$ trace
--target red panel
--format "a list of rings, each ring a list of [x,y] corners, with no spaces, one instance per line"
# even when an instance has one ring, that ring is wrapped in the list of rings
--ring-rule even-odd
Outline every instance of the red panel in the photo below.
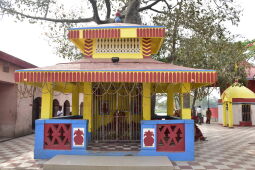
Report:
[[[150,76],[149,77],[149,82],[153,82],[153,81],[154,77],[153,79],[154,75],[153,72],[149,72]]]
[[[66,82],[70,82],[70,73],[68,72],[65,73],[66,77]]]
[[[176,83],[177,81],[177,73],[175,71],[173,74],[173,83]]]
[[[81,82],[80,73],[81,72],[77,72],[76,75],[77,78],[76,79],[77,82]]]
[[[133,75],[134,79],[132,80],[135,82],[137,82],[137,72],[134,72]]]
[[[165,79],[164,77],[164,82],[167,83],[169,83],[169,73],[167,71],[164,75]]]
[[[180,72],[177,72],[176,75],[176,80],[179,84],[181,77],[180,76]]]
[[[101,72],[100,74],[101,76],[102,82],[105,82],[106,74],[105,72]]]
[[[48,72],[48,77],[47,75],[48,79],[48,82],[52,82],[52,73],[50,72]]]
[[[150,73],[147,72],[146,75],[146,82],[150,82],[149,75]]]
[[[77,82],[77,73],[76,72],[72,72],[72,82]]]
[[[84,79],[84,72],[79,72],[80,76],[79,75],[80,79],[80,82],[85,82]]]
[[[200,79],[201,84],[203,81],[203,73],[201,72],[199,73]]]
[[[60,73],[56,72],[55,71],[54,80],[55,82],[59,82],[59,78],[58,74]]]
[[[145,82],[145,73],[143,71],[141,74],[141,81],[139,82]]]
[[[160,29],[158,28],[157,27],[155,37],[159,37],[160,33]]]
[[[117,82],[118,82],[118,72],[114,72],[114,81]]]
[[[91,77],[90,75],[91,79],[90,77],[90,82],[95,82],[95,72],[90,72]]]
[[[107,72],[106,81],[109,82],[110,80],[110,72]]]
[[[186,84],[188,77],[188,76],[187,72],[183,72],[183,82],[185,82]]]
[[[41,82],[41,73],[39,72],[36,73],[37,77],[37,82]]]
[[[157,151],[168,152],[184,152],[185,150],[185,137],[184,124],[158,124],[157,127]]]
[[[160,82],[163,83],[165,82],[165,74],[166,73],[162,72],[160,74]]]
[[[37,82],[37,72],[33,72],[33,82]]]
[[[86,72],[86,77],[85,77],[87,81],[87,82],[91,82],[92,80],[91,76],[92,78],[91,72]]]
[[[158,82],[160,82],[160,78],[161,74],[160,72],[154,72],[158,75],[155,77],[157,77],[155,81]]]
[[[44,149],[48,149],[63,150],[71,150],[71,128],[72,130],[71,124],[44,124]]]
[[[132,71],[130,74],[130,82],[134,82],[134,75]]]
[[[31,72],[27,72],[27,82],[31,82]]]
[[[114,73],[112,72],[110,72],[109,80],[112,82],[114,82]]]
[[[46,82],[45,76],[45,72],[41,72],[41,82]]]
[[[101,72],[97,72],[97,74],[98,80],[97,78],[98,82],[103,82],[102,75],[102,73]]]

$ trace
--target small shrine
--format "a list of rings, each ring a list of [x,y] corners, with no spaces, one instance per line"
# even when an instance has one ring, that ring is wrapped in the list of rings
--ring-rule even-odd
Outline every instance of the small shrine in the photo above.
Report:
[[[218,109],[219,117],[218,122],[224,126],[228,127],[239,126],[250,126],[255,125],[255,115],[253,114],[255,109],[254,107],[255,101],[255,93],[246,87],[237,83],[234,83],[233,85],[229,87],[222,93],[221,98],[218,103]]]
[[[15,74],[16,82],[38,87],[42,89],[41,119],[36,121],[34,159],[47,159],[59,154],[115,156],[127,155],[146,156],[167,156],[171,160],[179,161],[186,160],[194,160],[194,123],[191,119],[190,96],[190,91],[199,87],[216,83],[217,73],[213,70],[194,69],[156,61],[151,58],[152,54],[157,54],[162,44],[165,34],[165,26],[148,26],[131,24],[115,23],[81,28],[73,28],[69,29],[68,37],[84,55],[84,58],[78,61],[67,63],[62,63],[52,66],[31,69],[17,70]],[[52,105],[53,95],[55,91],[72,94],[72,116],[66,117],[54,117]],[[153,98],[156,93],[167,93],[167,116],[163,118],[153,116]],[[174,114],[174,97],[176,93],[180,96],[180,114],[178,118]],[[82,115],[79,115],[79,93],[83,93],[83,106]],[[110,148],[114,144],[125,144],[126,148]]]

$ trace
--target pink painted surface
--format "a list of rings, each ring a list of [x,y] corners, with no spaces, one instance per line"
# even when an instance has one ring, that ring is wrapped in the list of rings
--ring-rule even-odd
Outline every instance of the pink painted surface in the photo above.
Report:
[[[218,108],[210,108],[210,109],[212,113],[212,118],[218,118]]]

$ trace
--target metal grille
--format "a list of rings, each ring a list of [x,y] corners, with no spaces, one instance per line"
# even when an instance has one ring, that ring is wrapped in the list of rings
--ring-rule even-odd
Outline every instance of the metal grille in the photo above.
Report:
[[[247,105],[242,105],[242,121],[248,122],[251,121],[251,115],[250,112],[251,114],[251,110],[250,107],[252,106],[245,104]]]
[[[93,83],[93,104],[92,111],[93,115],[92,132],[92,140],[96,142],[119,141],[132,142],[140,140],[140,122],[142,115],[142,85],[134,83]]]

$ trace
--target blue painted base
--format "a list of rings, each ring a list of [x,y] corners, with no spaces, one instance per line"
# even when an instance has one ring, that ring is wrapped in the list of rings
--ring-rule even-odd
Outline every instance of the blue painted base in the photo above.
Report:
[[[156,146],[152,147],[145,147],[141,141],[141,151],[134,152],[100,152],[88,151],[86,150],[87,144],[91,139],[91,133],[88,132],[87,120],[70,120],[53,119],[49,120],[36,120],[36,129],[35,140],[34,159],[49,159],[55,156],[60,154],[65,155],[76,155],[99,156],[126,156],[130,155],[137,156],[168,156],[169,160],[176,161],[194,161],[194,124],[193,120],[157,120],[141,121],[141,135],[143,133],[142,130],[144,128],[156,128],[156,124],[172,124],[183,123],[185,126],[185,152],[157,152]],[[47,150],[43,148],[44,126],[45,123],[71,123],[73,128],[85,128],[87,132],[83,135],[86,140],[84,146],[80,147],[72,146],[71,150],[51,150],[47,149]],[[155,133],[155,144],[157,138]],[[141,140],[143,142],[143,134]]]
[[[166,156],[172,161],[193,161],[194,159],[194,155],[191,154],[184,157],[182,153],[175,152],[169,153],[171,152],[161,152],[147,151],[128,152],[98,152],[82,150],[44,150],[44,151],[40,153],[36,153],[36,149],[35,152],[34,159],[50,159],[57,155],[76,155],[95,156]]]

